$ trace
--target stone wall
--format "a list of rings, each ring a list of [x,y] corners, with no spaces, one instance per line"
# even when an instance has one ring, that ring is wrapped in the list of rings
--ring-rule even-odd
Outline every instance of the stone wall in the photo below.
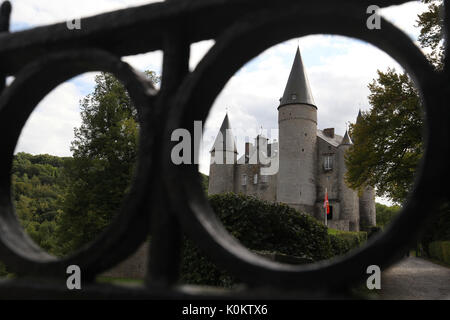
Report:
[[[346,231],[350,231],[350,225],[348,220],[329,220],[327,223],[328,228],[337,229],[337,230]]]
[[[277,175],[266,175],[264,178],[260,173],[261,165],[257,164],[238,164],[235,169],[234,188],[236,192],[251,196],[254,196],[262,200],[276,202]],[[247,178],[246,185],[243,185],[242,181],[244,174]],[[255,185],[254,181],[255,175],[257,175],[257,182]]]
[[[277,201],[288,204],[293,207],[301,205],[314,208],[316,200],[316,180],[317,148],[317,109],[313,106],[302,104],[292,104],[279,107],[279,168],[277,190]],[[309,212],[311,215],[315,212]]]

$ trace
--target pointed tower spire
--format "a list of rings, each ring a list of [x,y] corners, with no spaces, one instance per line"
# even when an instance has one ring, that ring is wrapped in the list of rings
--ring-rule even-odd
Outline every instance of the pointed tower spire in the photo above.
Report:
[[[211,151],[229,151],[237,153],[237,150],[235,141],[231,128],[230,122],[228,117],[228,113],[226,113],[225,117],[222,123],[222,124]]]
[[[290,104],[307,104],[316,107],[315,102],[313,96],[311,92],[309,81],[304,67],[299,48],[297,50],[291,70],[285,90],[283,96],[280,100],[280,105],[279,107]]]
[[[348,130],[346,130],[344,137],[341,143],[341,145],[349,145],[353,144],[348,133]]]
[[[356,124],[357,123],[362,119],[362,113],[360,108],[357,116]]]

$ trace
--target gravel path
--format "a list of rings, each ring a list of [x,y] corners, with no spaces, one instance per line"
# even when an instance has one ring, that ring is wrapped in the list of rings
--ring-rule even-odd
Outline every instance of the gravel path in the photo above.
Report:
[[[381,289],[379,292],[379,297],[386,300],[389,299],[401,300],[420,299],[430,300],[445,299],[450,300],[450,269],[433,263],[426,260],[414,257],[410,257],[403,260],[383,273],[381,280]]]

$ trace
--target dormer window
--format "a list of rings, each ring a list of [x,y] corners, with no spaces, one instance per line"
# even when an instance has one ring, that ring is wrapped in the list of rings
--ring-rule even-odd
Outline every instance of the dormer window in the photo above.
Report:
[[[331,155],[326,155],[324,158],[324,170],[328,171],[333,169],[333,156]]]
[[[293,100],[293,101],[297,99],[297,95],[296,94],[292,94],[291,96],[291,100]]]

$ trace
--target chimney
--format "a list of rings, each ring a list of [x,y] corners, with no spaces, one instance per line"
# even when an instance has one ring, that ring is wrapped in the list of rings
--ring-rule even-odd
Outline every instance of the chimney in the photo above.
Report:
[[[335,134],[335,129],[333,128],[326,128],[328,129],[324,129],[323,131],[325,135],[331,138],[334,138]]]
[[[250,144],[251,143],[247,142],[245,144],[245,163],[247,164],[249,162],[249,158]]]

